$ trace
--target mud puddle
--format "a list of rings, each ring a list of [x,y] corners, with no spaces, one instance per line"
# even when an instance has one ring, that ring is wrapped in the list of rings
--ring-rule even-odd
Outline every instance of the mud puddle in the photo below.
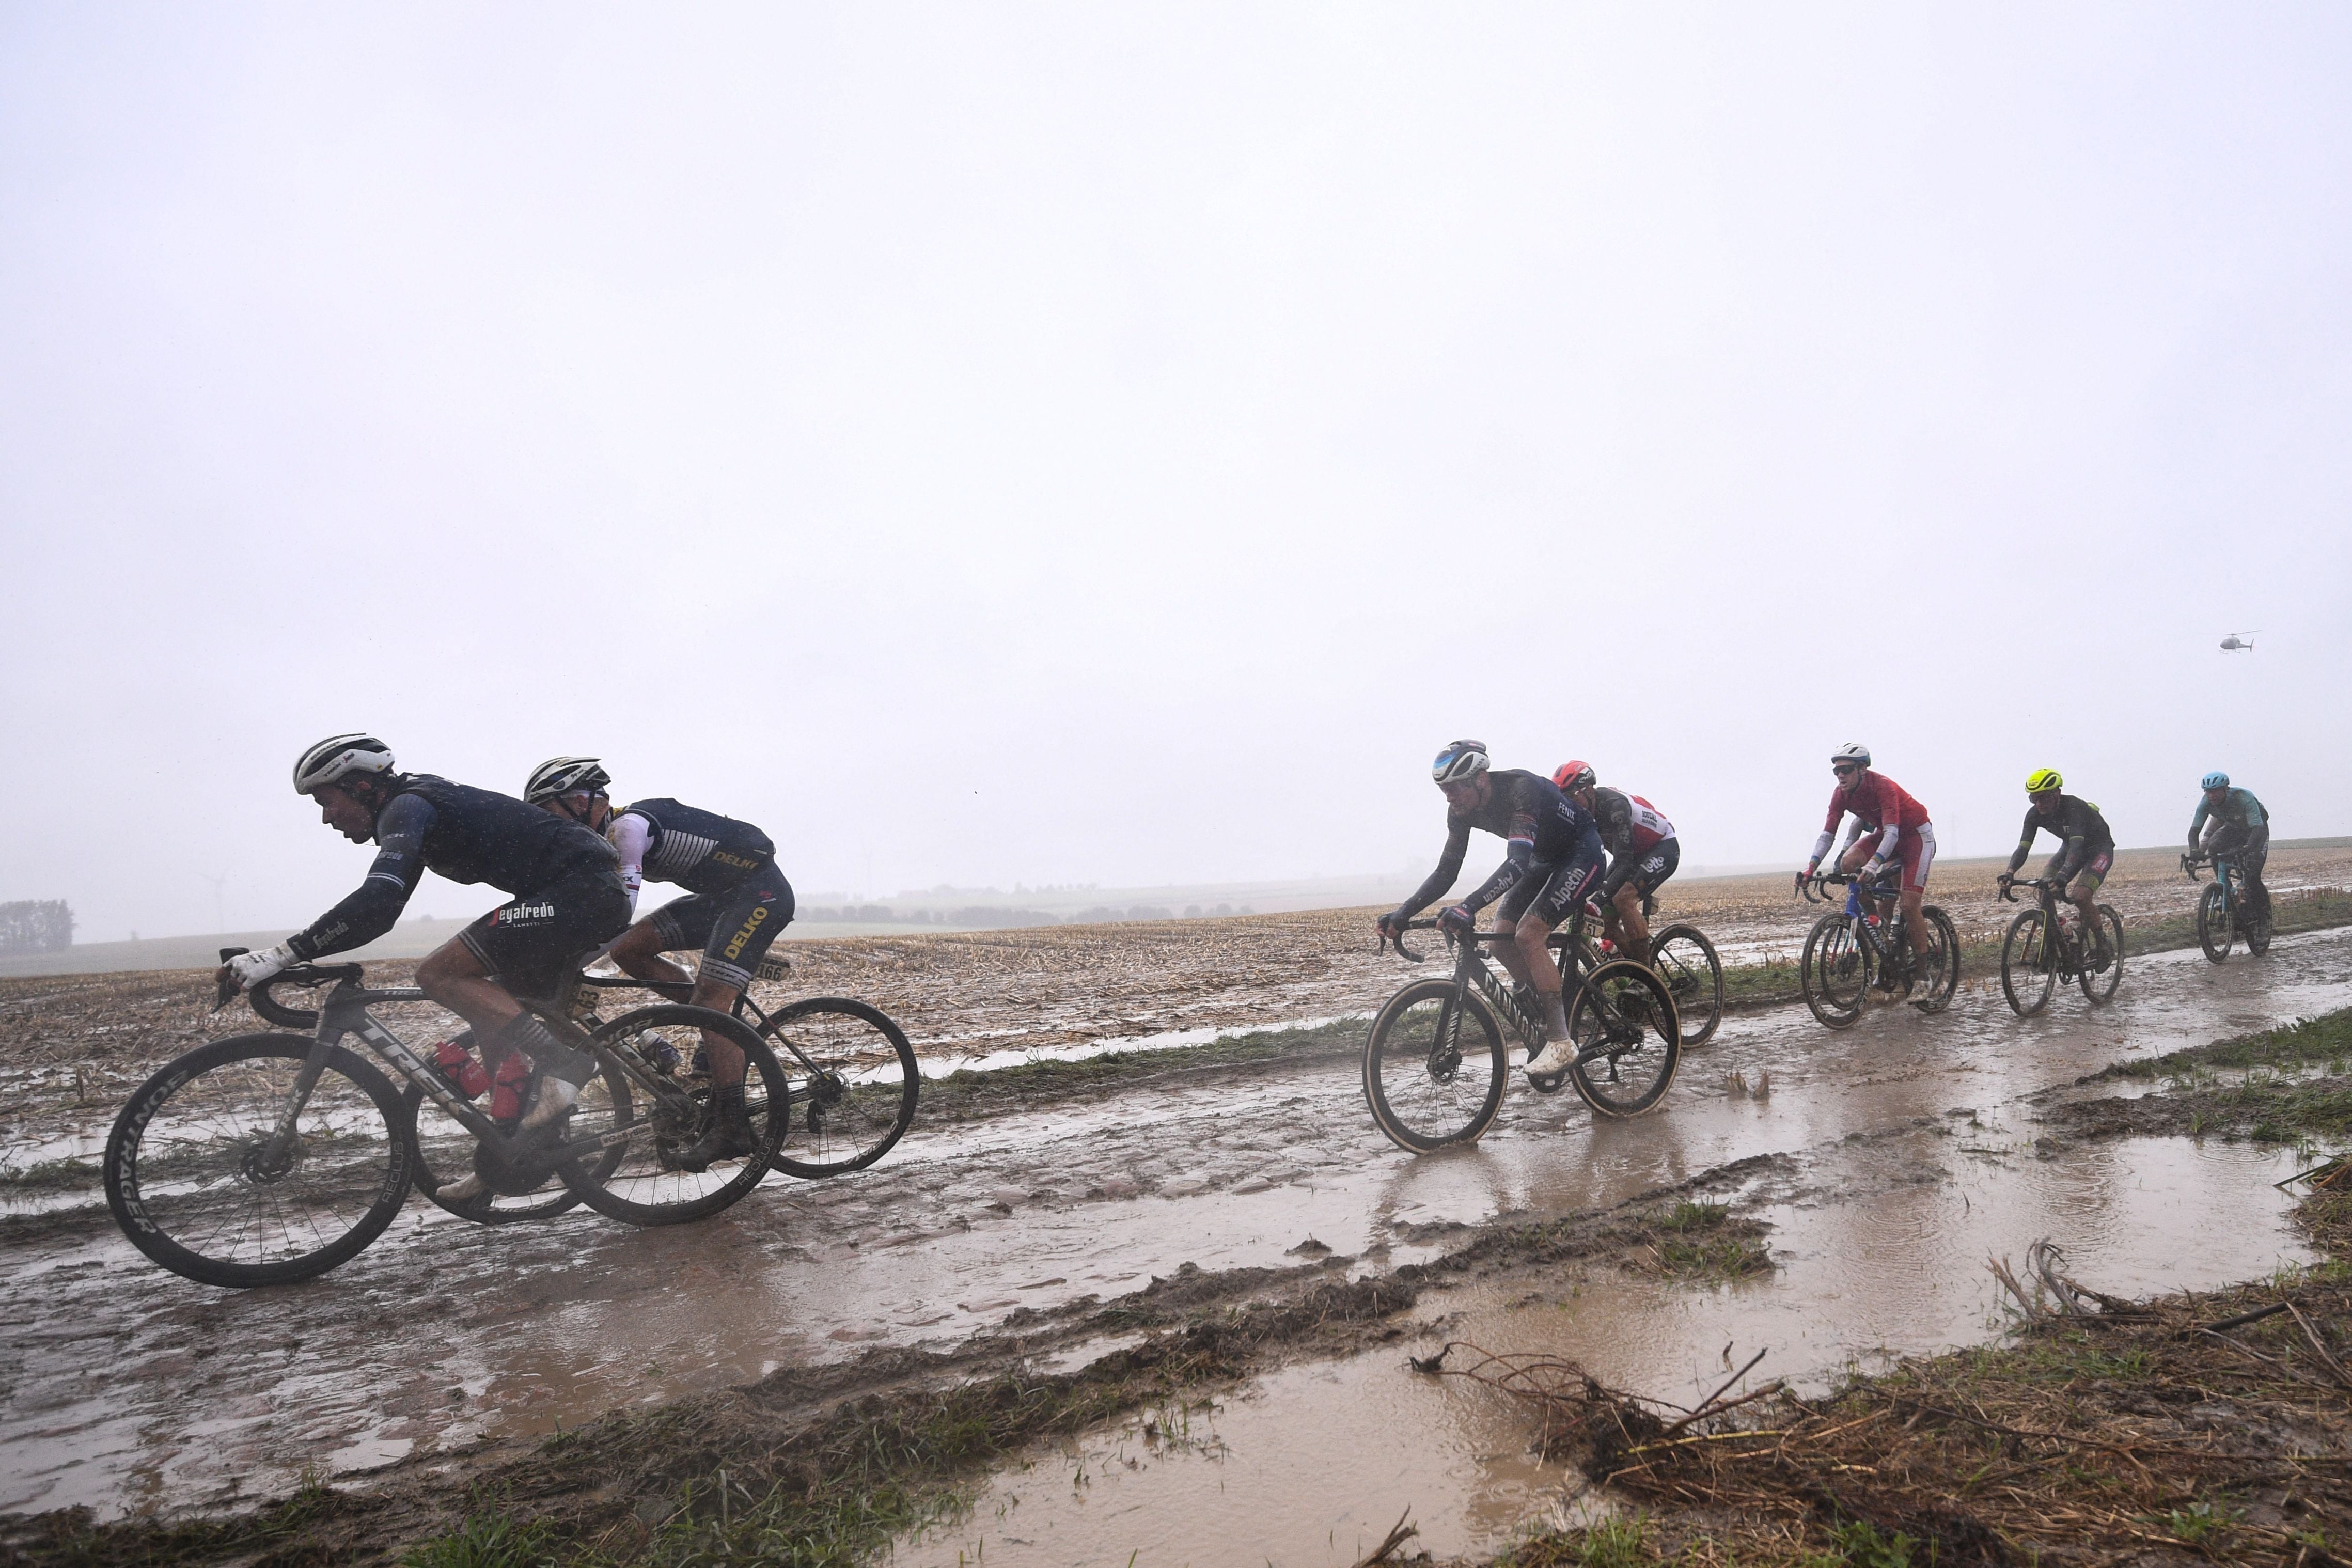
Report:
[[[1694,1405],[1760,1349],[1769,1352],[1750,1383],[1784,1376],[1812,1391],[1898,1354],[1927,1354],[1993,1337],[2003,1322],[1986,1262],[2048,1236],[2065,1248],[2071,1273],[2119,1295],[2214,1287],[2309,1261],[2312,1255],[2285,1220],[2291,1201],[2270,1185],[2295,1168],[2287,1152],[2165,1139],[2118,1140],[2055,1162],[2002,1154],[1956,1155],[1951,1136],[1922,1132],[1823,1161],[1801,1179],[1812,1195],[1764,1205],[1777,1272],[1724,1286],[1678,1283],[1609,1268],[1518,1273],[1423,1296],[1415,1315],[1433,1320],[1417,1340],[1340,1363],[1286,1367],[1209,1408],[1155,1410],[1041,1452],[993,1479],[964,1520],[899,1545],[897,1568],[999,1563],[1013,1568],[1266,1563],[1286,1567],[1354,1564],[1378,1544],[1409,1504],[1422,1547],[1440,1557],[1496,1554],[1534,1527],[1567,1524],[1597,1506],[1580,1476],[1532,1452],[1537,1427],[1526,1407],[1473,1381],[1414,1373],[1404,1360],[1459,1339],[1498,1353],[1541,1352],[1576,1359],[1603,1383]]]
[[[1417,1160],[1392,1148],[1369,1123],[1352,1059],[1329,1059],[1169,1079],[1078,1103],[915,1131],[880,1168],[821,1184],[775,1179],[731,1211],[703,1225],[638,1233],[578,1212],[541,1226],[484,1229],[418,1204],[360,1258],[305,1287],[235,1294],[199,1288],[153,1268],[122,1242],[101,1209],[13,1216],[0,1291],[0,1511],[88,1503],[100,1511],[173,1509],[289,1489],[307,1465],[334,1474],[394,1458],[438,1465],[477,1442],[553,1432],[605,1413],[849,1358],[874,1345],[954,1345],[1019,1313],[1127,1293],[1192,1261],[1208,1270],[1329,1260],[1357,1275],[1426,1258],[1496,1215],[1599,1211],[1757,1154],[1802,1152],[1971,1110],[2018,1145],[2031,1139],[2029,1097],[2105,1066],[2352,1004],[2352,936],[2338,932],[2282,941],[2268,961],[2213,967],[2192,953],[2135,962],[2115,1005],[2096,1010],[2063,993],[2040,1019],[2021,1021],[1979,984],[1936,1019],[1896,1006],[1832,1035],[1799,1007],[1734,1016],[1709,1047],[1690,1054],[1663,1113],[1598,1126],[1571,1094],[1545,1099],[1515,1083],[1499,1123],[1476,1148]],[[1947,1165],[1995,1160],[1945,1152]]]

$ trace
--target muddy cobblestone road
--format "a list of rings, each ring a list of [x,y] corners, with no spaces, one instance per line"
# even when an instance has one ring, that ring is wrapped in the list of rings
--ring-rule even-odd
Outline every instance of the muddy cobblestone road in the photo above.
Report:
[[[845,1357],[876,1344],[952,1344],[1019,1311],[1127,1292],[1190,1263],[1210,1269],[1328,1257],[1358,1275],[1430,1256],[1451,1234],[1504,1213],[1590,1211],[1756,1156],[1832,1152],[1850,1140],[1964,1115],[2030,1137],[2033,1097],[2097,1068],[2352,1003],[2352,935],[2329,931],[2282,942],[2269,961],[2215,968],[2190,952],[2136,960],[2115,1006],[2096,1011],[2064,993],[2040,1019],[2018,1021],[1981,977],[1937,1020],[1896,1006],[1831,1035],[1797,1006],[1734,1016],[1710,1047],[1691,1055],[1664,1113],[1633,1122],[1596,1124],[1574,1096],[1537,1097],[1517,1081],[1497,1126],[1476,1150],[1416,1160],[1392,1149],[1369,1122],[1352,1057],[1329,1051],[1267,1067],[1132,1073],[1113,1093],[917,1131],[877,1170],[820,1185],[778,1179],[706,1225],[639,1233],[578,1212],[541,1226],[485,1230],[417,1203],[359,1259],[310,1285],[240,1294],[198,1288],[148,1266],[80,1193],[12,1199],[0,1345],[0,1511],[89,1503],[105,1513],[206,1505],[286,1489],[299,1474],[445,1462],[475,1442],[545,1433],[605,1413]],[[1899,1152],[1855,1153],[1850,1176],[1867,1186]],[[1903,1342],[1899,1311],[1885,1323],[1885,1343]]]

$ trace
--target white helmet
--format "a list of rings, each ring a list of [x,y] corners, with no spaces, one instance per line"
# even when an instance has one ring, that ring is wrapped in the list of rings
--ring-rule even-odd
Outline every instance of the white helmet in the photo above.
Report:
[[[394,755],[384,742],[366,733],[347,733],[328,738],[308,748],[299,758],[293,771],[293,783],[298,794],[309,795],[320,785],[336,783],[352,774],[372,774],[390,772],[394,767]]]
[[[600,792],[612,783],[598,758],[559,755],[541,764],[528,776],[523,799],[532,805],[574,792]]]
[[[1434,758],[1432,770],[1433,781],[1441,786],[1469,780],[1488,770],[1490,763],[1485,742],[1474,740],[1459,740],[1451,743]]]
[[[1830,759],[1832,763],[1852,762],[1864,768],[1872,765],[1872,756],[1867,747],[1856,742],[1849,742],[1838,748]]]

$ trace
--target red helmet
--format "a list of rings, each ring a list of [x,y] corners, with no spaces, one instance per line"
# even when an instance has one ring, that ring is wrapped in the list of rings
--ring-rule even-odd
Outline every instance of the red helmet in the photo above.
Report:
[[[1587,763],[1580,761],[1571,761],[1561,765],[1553,775],[1554,784],[1564,792],[1572,793],[1578,790],[1592,786],[1596,782],[1593,769]]]

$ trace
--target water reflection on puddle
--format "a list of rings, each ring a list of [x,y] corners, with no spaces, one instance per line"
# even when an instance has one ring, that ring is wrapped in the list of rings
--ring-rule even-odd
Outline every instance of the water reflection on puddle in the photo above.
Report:
[[[2066,1250],[2070,1274],[2113,1294],[2210,1289],[2311,1260],[2273,1183],[2296,1169],[2290,1153],[2240,1144],[2141,1138],[2079,1147],[2044,1162],[2000,1133],[1963,1124],[1959,1134],[1888,1139],[1843,1156],[1857,1196],[1771,1206],[1774,1276],[1730,1287],[1673,1286],[1603,1268],[1549,1288],[1540,1276],[1424,1294],[1414,1314],[1424,1321],[1454,1313],[1443,1332],[1496,1352],[1540,1350],[1574,1358],[1612,1385],[1688,1404],[1759,1349],[1770,1348],[1755,1378],[1785,1377],[1816,1388],[1895,1354],[1932,1352],[1990,1338],[2000,1326],[1996,1289],[1984,1263],[2048,1236]],[[1437,1556],[1498,1552],[1527,1529],[1570,1516],[1580,1479],[1527,1451],[1533,1427],[1518,1406],[1475,1384],[1412,1374],[1403,1353],[1433,1350],[1435,1339],[1346,1361],[1283,1369],[1190,1420],[1183,1440],[1169,1440],[1170,1413],[1156,1412],[1042,1453],[990,1482],[963,1524],[899,1546],[896,1568],[967,1563],[1150,1568],[1265,1562],[1285,1568],[1352,1564],[1374,1547],[1409,1503],[1422,1532],[1414,1545]]]

